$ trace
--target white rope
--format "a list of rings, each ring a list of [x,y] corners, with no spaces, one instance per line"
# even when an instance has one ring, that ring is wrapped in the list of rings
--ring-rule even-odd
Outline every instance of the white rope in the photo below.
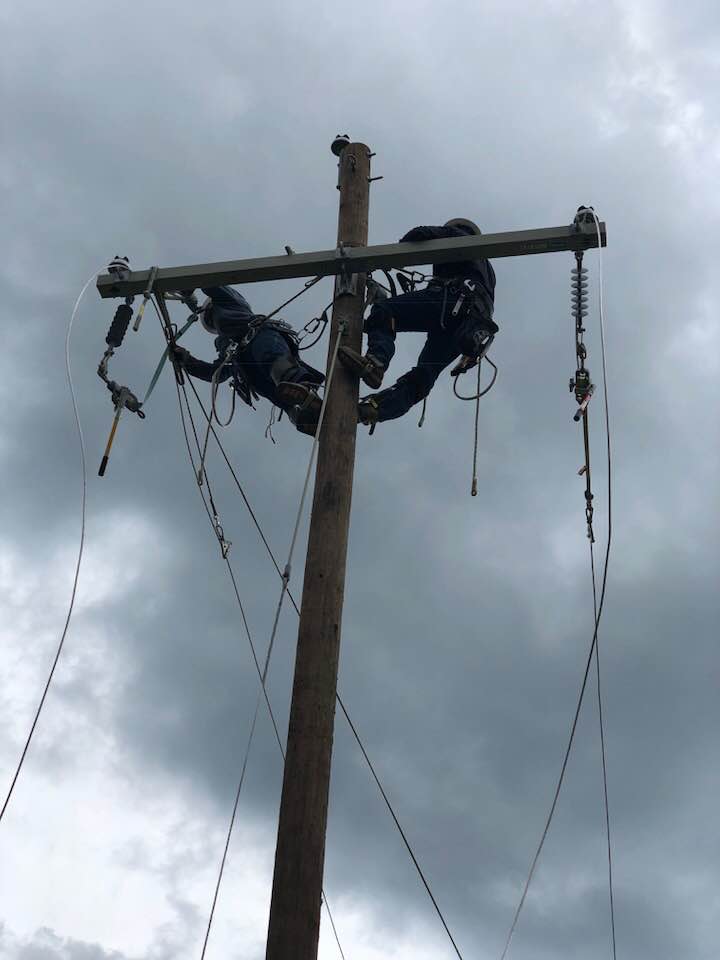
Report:
[[[230,841],[236,817],[256,728],[261,700],[264,698],[280,753],[284,763],[285,753],[274,713],[270,701],[267,689],[267,678],[269,670],[272,647],[269,645],[264,664],[261,668],[240,596],[234,571],[231,563],[227,556],[223,554],[224,559],[242,618],[260,684],[242,763],[240,779],[237,788],[227,835],[203,944],[200,960],[204,960],[206,953],[225,868]],[[324,887],[321,892],[322,902],[328,916],[341,959],[345,960],[345,956]],[[182,424],[191,466],[197,476],[197,471],[184,419],[180,387],[176,384]],[[194,438],[199,455],[201,451],[185,389],[183,391]],[[205,494],[199,489],[204,507],[213,527],[213,512],[206,501]],[[207,421],[211,424],[211,418],[200,404]],[[208,494],[212,497],[209,478],[207,482]],[[215,439],[222,449],[219,439],[215,434]]]
[[[607,382],[606,351],[604,329],[604,304],[602,258],[602,243],[600,223],[594,210],[590,210],[594,220],[598,239],[598,249],[599,259],[598,268],[600,332],[604,406],[607,450],[608,532],[599,605],[595,619],[593,636],[580,695],[562,768],[551,807],[523,889],[522,894],[514,915],[500,960],[505,960],[539,860],[550,826],[559,796],[572,746],[589,670],[596,647],[600,620],[603,611],[612,534],[612,493],[611,442]],[[615,954],[614,921],[613,916],[613,954]]]
[[[283,603],[288,587],[291,574],[291,566],[304,508],[307,492],[309,487],[328,399],[335,369],[339,345],[345,329],[345,321],[340,323],[332,354],[321,407],[298,509],[288,554],[288,558],[282,574],[282,587],[275,614],[268,651],[268,662],[271,655],[276,635]]]
[[[0,821],[4,816],[26,757],[58,663],[70,625],[74,607],[84,549],[86,522],[87,480],[86,453],[83,432],[78,409],[72,376],[70,357],[70,343],[72,330],[79,306],[88,288],[105,267],[102,267],[87,280],[76,301],[70,317],[65,340],[65,356],[66,374],[70,392],[74,417],[80,446],[82,481],[81,506],[81,526],[79,547],[69,606],[65,622],[48,678],[36,711],[22,752],[9,788],[0,812]]]

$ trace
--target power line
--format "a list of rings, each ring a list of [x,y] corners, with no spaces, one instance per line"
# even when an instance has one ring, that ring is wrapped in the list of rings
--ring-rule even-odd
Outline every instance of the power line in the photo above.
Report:
[[[598,287],[602,374],[603,388],[603,405],[605,417],[607,486],[608,508],[608,534],[605,559],[601,605],[604,598],[605,585],[612,532],[612,492],[611,473],[612,461],[608,395],[604,311],[604,291],[602,246],[600,243],[598,250],[599,283]],[[613,879],[613,867],[608,794],[606,756],[600,670],[599,647],[596,635],[596,651],[597,692],[602,764],[607,847],[609,894],[613,959],[617,957]],[[591,540],[591,568],[593,583],[593,604],[596,609],[595,571],[593,545]],[[600,239],[600,222],[593,209],[592,214],[598,235]],[[596,623],[600,614],[596,612]]]
[[[256,727],[261,697],[264,697],[280,752],[284,760],[285,754],[275,717],[267,693],[266,682],[273,645],[274,634],[268,647],[264,666],[261,671],[259,662],[232,565],[224,549],[223,556],[230,577],[260,681],[260,688],[256,702],[230,820],[227,832],[202,948],[201,960],[205,958],[224,872],[250,753]],[[207,515],[217,536],[216,521],[218,516],[209,479],[205,473],[205,479],[210,507],[206,501],[201,484],[197,484]],[[193,474],[198,477],[187,429],[181,396],[181,386],[175,382],[183,433]],[[204,457],[184,384],[182,384],[182,393],[196,446],[200,457]],[[345,956],[325,891],[321,894],[342,960]],[[164,315],[153,301],[166,337],[171,337],[171,329],[167,327]],[[208,417],[198,396],[198,400],[211,428],[212,417]],[[318,425],[318,434],[321,423],[321,419]]]
[[[351,719],[339,692],[336,692],[336,699],[380,792],[383,799],[400,834],[421,881],[427,892],[458,957],[462,957],[421,867],[373,765],[357,729]],[[283,579],[283,573],[265,536],[261,526],[215,428],[211,425],[210,430],[234,481],[247,507],[268,554],[279,576]],[[206,410],[191,378],[187,379],[204,416],[210,425],[212,419]],[[299,615],[299,607],[288,588],[287,593],[295,611]],[[337,940],[337,933],[328,907],[328,913]],[[325,902],[327,908],[327,899],[324,894]]]
[[[612,472],[611,439],[607,383],[606,352],[604,329],[604,313],[602,259],[602,249],[599,245],[599,301],[603,394],[605,419],[608,514],[608,528],[599,604],[594,605],[594,629],[568,742],[550,809],[526,879],[521,897],[515,912],[501,957],[505,959],[553,818],[563,783],[575,735],[593,656],[596,655],[598,630],[604,606],[612,535]],[[607,826],[613,955],[616,956],[614,912],[614,900],[612,888],[612,858],[611,854],[604,739],[604,731],[602,731],[603,767],[603,777],[606,802],[606,828]],[[591,541],[591,550],[594,598],[595,594],[594,560]],[[598,219],[592,210],[597,231],[600,243],[600,227]],[[599,663],[598,659],[598,686],[599,682]]]
[[[73,613],[84,549],[86,521],[87,481],[86,456],[84,438],[78,410],[72,375],[70,357],[70,339],[76,315],[83,296],[100,271],[96,271],[85,283],[76,301],[70,317],[65,339],[65,358],[66,374],[70,392],[75,423],[80,447],[82,482],[81,509],[81,528],[78,555],[74,576],[69,607],[65,622],[47,680],[45,685],[20,757],[0,812],[0,822],[4,816],[7,809],[26,757],[61,655]]]
[[[337,699],[342,711],[358,743],[378,788],[404,843],[410,857],[450,941],[458,958],[462,960],[462,956],[422,870],[403,829],[369,758],[362,744],[355,728],[341,700]]]
[[[605,821],[607,848],[609,896],[613,960],[617,960],[615,921],[613,879],[613,871],[611,837],[607,775],[606,752],[604,726],[604,717],[601,687],[601,675],[599,653],[599,643],[596,639],[595,654],[599,727],[601,751]],[[594,617],[597,619],[597,595],[593,544],[591,540],[590,546]]]

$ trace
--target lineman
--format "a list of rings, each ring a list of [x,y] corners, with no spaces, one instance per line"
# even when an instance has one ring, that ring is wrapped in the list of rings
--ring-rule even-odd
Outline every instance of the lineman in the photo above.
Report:
[[[395,351],[395,340],[397,332],[424,332],[428,335],[416,365],[391,387],[364,398],[359,405],[358,420],[374,429],[375,423],[401,417],[415,404],[426,398],[441,372],[459,356],[467,357],[469,362],[480,355],[486,343],[499,329],[492,319],[494,304],[495,275],[489,260],[481,259],[433,265],[433,276],[424,289],[408,292],[376,302],[365,322],[368,349],[364,356],[347,347],[341,346],[338,353],[341,362],[371,388],[378,390]],[[456,218],[448,221],[442,226],[417,226],[401,237],[401,243],[481,234],[480,228],[471,220]]]
[[[285,411],[301,432],[314,436],[321,404],[315,389],[324,382],[324,376],[299,358],[298,341],[294,330],[281,320],[267,319],[254,313],[246,299],[230,286],[202,288],[208,298],[199,315],[205,331],[216,335],[215,342],[218,357],[213,363],[197,359],[184,348],[176,346],[172,352],[174,361],[178,363],[192,376],[214,384],[233,378],[233,388],[246,403],[252,406],[252,399],[261,395]],[[303,385],[301,404],[291,389],[291,385]],[[193,294],[190,290],[183,293],[188,300]]]

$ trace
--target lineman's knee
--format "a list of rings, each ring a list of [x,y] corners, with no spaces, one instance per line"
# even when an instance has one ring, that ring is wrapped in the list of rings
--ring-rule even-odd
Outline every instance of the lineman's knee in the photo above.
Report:
[[[400,377],[397,382],[397,386],[404,385],[409,388],[411,394],[413,399],[413,403],[417,403],[426,398],[430,392],[435,382],[436,378],[429,369],[421,367],[415,367],[407,373]]]
[[[365,332],[369,333],[375,330],[391,333],[394,331],[394,322],[392,314],[385,301],[374,304],[364,324]]]
[[[270,368],[270,376],[272,380],[276,385],[284,381],[291,381],[295,379],[294,375],[298,369],[298,365],[295,359],[289,352],[285,355],[281,355],[274,360]]]

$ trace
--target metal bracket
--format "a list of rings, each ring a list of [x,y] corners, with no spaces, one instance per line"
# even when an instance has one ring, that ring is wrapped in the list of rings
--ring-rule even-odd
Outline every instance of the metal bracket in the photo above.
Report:
[[[358,292],[358,274],[351,272],[350,262],[347,257],[347,251],[342,240],[337,247],[336,254],[340,262],[335,284],[335,297],[348,295],[355,296]]]
[[[573,224],[576,230],[584,234],[597,235],[597,229],[594,210],[593,206],[580,206],[578,209],[574,218]]]

